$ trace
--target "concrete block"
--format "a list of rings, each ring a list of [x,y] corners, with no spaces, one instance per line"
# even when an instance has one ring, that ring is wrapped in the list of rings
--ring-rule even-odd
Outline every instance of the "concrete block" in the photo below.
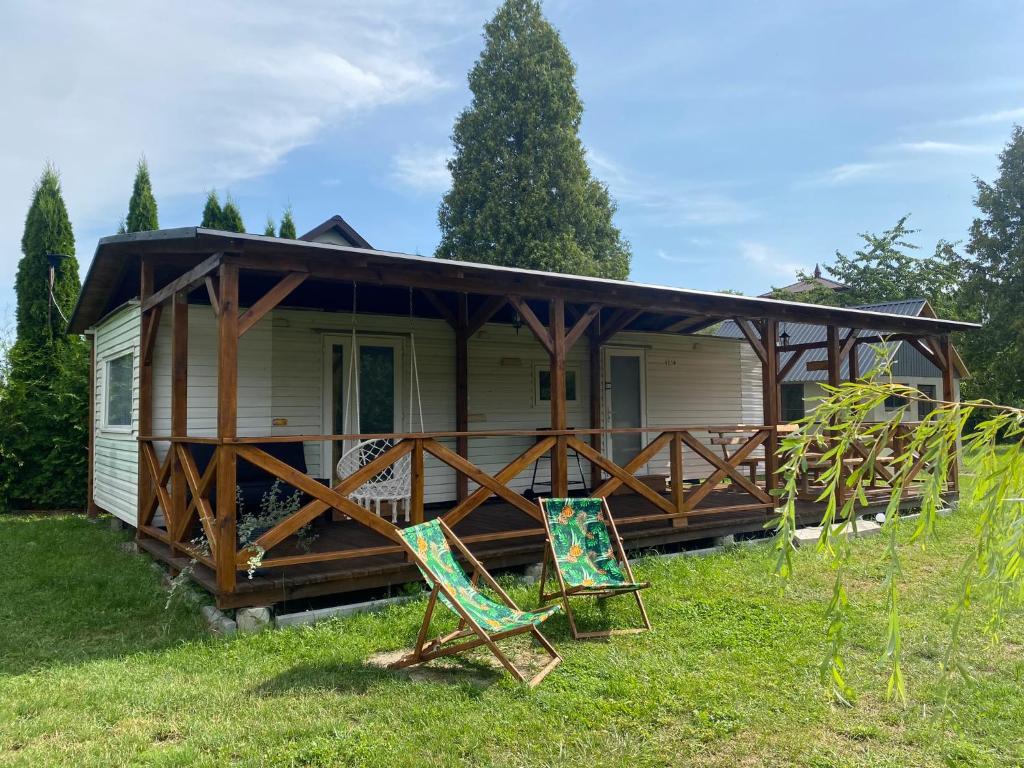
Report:
[[[271,627],[272,619],[272,610],[268,607],[249,607],[236,610],[235,621],[237,625],[237,630],[242,633],[255,633]]]
[[[714,546],[719,547],[730,547],[735,546],[736,542],[734,534],[729,534],[713,538]]]
[[[110,527],[111,531],[116,532],[123,531],[126,527],[125,523],[117,517],[112,516],[110,519]]]
[[[274,616],[275,627],[280,628],[307,625],[333,618],[346,616],[358,613],[378,611],[388,607],[419,598],[413,594],[343,605],[333,606],[325,608]]]
[[[211,605],[205,605],[201,607],[201,612],[211,630],[216,633],[228,636],[234,635],[237,630],[237,625],[235,621],[231,619],[218,609]]]
[[[820,526],[814,527],[808,527],[800,528],[795,531],[794,538],[794,544],[797,546],[803,546],[808,544],[813,545],[817,542],[821,534],[822,530]]]
[[[130,540],[132,541],[122,542],[120,546],[123,551],[129,554],[138,554],[139,552],[138,546],[136,540]]]
[[[851,524],[845,530],[846,535],[861,538],[872,536],[879,533],[882,526],[875,522],[866,520],[857,520],[855,533]],[[809,526],[796,530],[794,537],[794,543],[798,546],[803,546],[808,544],[815,545],[821,536],[822,530],[821,526]],[[833,530],[837,530],[840,526],[836,525]]]
[[[524,580],[526,584],[535,584],[540,580],[542,569],[542,564],[540,563],[529,565],[525,567],[524,574]]]

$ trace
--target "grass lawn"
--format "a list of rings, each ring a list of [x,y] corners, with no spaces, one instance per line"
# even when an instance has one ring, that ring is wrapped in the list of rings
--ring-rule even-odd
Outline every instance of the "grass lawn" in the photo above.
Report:
[[[472,662],[446,679],[424,680],[366,665],[369,655],[411,645],[426,601],[420,600],[380,613],[254,636],[218,638],[207,635],[193,606],[164,611],[165,594],[147,559],[123,553],[106,523],[71,517],[0,517],[0,765],[206,765],[727,766],[766,765],[837,766],[1024,765],[1024,618],[1015,615],[996,648],[971,640],[977,682],[955,687],[947,719],[934,717],[941,698],[937,662],[947,636],[950,586],[968,542],[971,520],[962,516],[941,521],[941,541],[907,556],[903,589],[906,669],[911,703],[905,707],[884,701],[886,670],[879,660],[883,640],[882,539],[857,541],[858,563],[851,576],[850,678],[860,694],[853,708],[834,705],[818,681],[824,599],[828,597],[830,572],[811,552],[799,553],[797,582],[783,595],[774,586],[766,548],[744,548],[714,557],[641,560],[637,575],[655,584],[646,594],[655,632],[606,642],[570,642],[563,616],[544,626],[566,660],[533,692]],[[514,586],[514,598],[533,606],[534,590]],[[629,619],[631,605],[623,598],[611,617]]]

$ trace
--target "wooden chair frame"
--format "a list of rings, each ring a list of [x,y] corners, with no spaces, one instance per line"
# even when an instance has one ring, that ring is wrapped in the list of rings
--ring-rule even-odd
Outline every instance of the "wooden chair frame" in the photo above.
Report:
[[[424,571],[431,574],[434,582],[428,601],[426,612],[413,651],[390,665],[394,669],[421,664],[436,658],[451,655],[486,645],[500,662],[516,679],[532,688],[539,684],[563,659],[534,623],[503,632],[488,633],[464,610],[454,595],[428,567],[413,547],[403,540],[406,549],[416,564]],[[498,641],[529,632],[552,659],[530,679],[510,661],[497,645]],[[470,564],[473,568],[471,580],[475,586],[481,577],[512,610],[521,610],[444,522],[439,520],[440,527],[446,538]],[[439,595],[443,595],[461,618],[456,631],[427,640],[429,626],[436,607]],[[445,645],[460,640],[455,645]]]
[[[603,638],[617,635],[636,634],[652,629],[640,592],[650,584],[620,588],[613,587],[597,588],[582,586],[568,588],[553,550],[551,529],[546,507],[550,499],[539,499],[545,530],[547,535],[545,544],[540,577],[540,601],[543,606],[556,598],[561,598],[569,623],[571,633],[574,639],[584,639]],[[594,597],[600,600],[630,593],[635,597],[644,626],[640,627],[584,632],[578,630],[569,597]],[[602,504],[610,534],[612,544],[627,576],[634,585],[637,583],[606,499],[601,497]],[[549,593],[545,591],[550,561],[556,576],[559,590]]]

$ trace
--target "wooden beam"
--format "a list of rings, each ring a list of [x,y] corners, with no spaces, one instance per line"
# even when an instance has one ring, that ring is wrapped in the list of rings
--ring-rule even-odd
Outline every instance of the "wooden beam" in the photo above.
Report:
[[[600,312],[602,308],[600,304],[592,303],[584,313],[575,323],[572,328],[565,336],[565,347],[566,353],[568,353],[590,325],[593,320]]]
[[[147,365],[151,366],[153,358],[153,353],[163,309],[163,304],[154,307],[147,313],[143,313],[143,319],[141,331],[141,346],[140,350],[141,360]]]
[[[848,356],[854,348],[858,335],[857,329],[851,328],[848,335],[843,341],[840,347],[839,354],[840,359],[843,357]]]
[[[413,441],[414,445],[411,456],[410,503],[410,518],[413,525],[424,522],[424,494],[425,489],[424,456],[423,441],[418,439]]]
[[[601,344],[606,344],[614,336],[623,330],[646,311],[642,309],[637,310],[625,308],[616,311],[607,322],[603,324],[600,340]]]
[[[781,392],[779,384],[777,343],[778,337],[778,323],[774,320],[766,320],[761,327],[760,345],[764,354],[762,361],[762,382],[763,414],[764,424],[770,428],[765,445],[765,482],[766,490],[769,494],[777,485],[778,479],[776,475],[779,464],[778,426],[781,421]],[[734,477],[735,482],[743,484]]]
[[[710,323],[718,322],[718,320],[706,315],[698,315],[678,320],[673,320],[663,327],[660,332],[667,333],[684,333]]]
[[[470,337],[482,328],[509,300],[503,296],[490,296],[477,309],[469,319],[467,332]]]
[[[521,318],[530,329],[541,344],[551,356],[554,352],[553,345],[551,336],[547,328],[543,325],[529,306],[523,299],[517,296],[509,296],[508,301],[516,308]]]
[[[217,435],[221,439],[232,439],[237,436],[238,356],[238,310],[239,268],[235,263],[220,263],[220,314],[218,320]],[[217,586],[221,595],[234,593],[236,581],[235,547],[237,538],[236,501],[237,456],[234,446],[221,444],[217,449],[216,513],[218,548],[215,554]]]
[[[939,339],[937,343],[942,357],[945,363],[944,367],[940,369],[942,373],[942,399],[947,402],[954,402],[958,400],[955,386],[954,373],[955,368],[954,359],[954,350],[949,337],[945,336]],[[951,446],[950,479],[954,490],[959,490],[959,477],[960,451],[959,440]]]
[[[159,321],[159,310],[148,312],[141,310],[140,331],[142,342],[139,365],[139,413],[138,422],[139,434],[144,435],[152,434],[153,420],[153,375],[152,350],[155,331],[152,327]],[[146,512],[145,508],[154,492],[149,472],[144,472],[146,444],[140,442],[138,448],[137,479],[137,520],[143,523],[149,521],[144,519]],[[143,255],[140,266],[140,303],[144,303],[150,296],[153,290],[154,268],[152,261]],[[143,535],[142,529],[138,528],[136,534],[141,539]]]
[[[457,328],[457,319],[455,314],[452,310],[434,290],[424,289],[421,292],[431,305],[452,328]]]
[[[217,277],[212,275],[207,275],[204,280],[211,306],[215,316],[219,316],[220,312],[218,293]]]
[[[552,346],[550,352],[550,381],[551,429],[564,430],[567,424],[566,383],[566,358],[567,344],[565,324],[565,303],[563,299],[556,298],[551,301],[550,307],[549,336]],[[565,436],[559,436],[554,447],[550,466],[552,496],[561,498],[568,494],[567,463],[567,445]]]
[[[273,309],[309,277],[307,272],[290,272],[240,316],[238,320],[238,331],[240,338],[269,312]]]
[[[461,433],[468,432],[468,350],[469,328],[468,297],[464,292],[457,296],[455,332],[455,397],[456,431]],[[468,478],[464,475],[456,473],[456,488],[457,500],[462,503],[468,496]],[[468,458],[468,438],[463,435],[456,438],[456,453],[463,458]]]
[[[737,325],[763,365],[767,362],[767,353],[766,348],[762,343],[758,331],[750,321],[743,318],[734,318],[734,321]],[[772,344],[772,350],[776,349],[776,345]]]
[[[778,378],[781,384],[788,375],[804,356],[804,351],[802,350],[791,354],[790,358],[780,367],[778,374]]]
[[[188,312],[187,294],[179,293],[173,297],[172,310],[171,379],[171,435],[175,437],[185,437],[188,433],[187,387],[188,383]],[[186,514],[187,481],[179,457],[171,445],[171,451],[173,455],[171,469],[173,519],[184,525]],[[172,533],[173,540],[186,533],[183,528]]]
[[[188,292],[204,281],[205,277],[218,267],[223,260],[223,254],[218,252],[210,256],[199,264],[142,300],[142,311],[144,312],[160,304],[180,292]]]
[[[602,366],[600,316],[599,314],[595,322],[591,323],[589,329],[588,362],[589,405],[589,427],[596,430],[601,428],[603,420],[602,399]],[[595,489],[600,482],[601,470],[596,464],[590,463],[590,490]],[[602,436],[597,433],[590,435],[590,443],[594,450],[600,452]]]
[[[841,359],[841,353],[839,335],[837,326],[829,325],[826,330],[826,345],[827,352],[826,365],[826,369],[828,373],[828,384],[834,387],[839,386],[841,379],[840,371]]]

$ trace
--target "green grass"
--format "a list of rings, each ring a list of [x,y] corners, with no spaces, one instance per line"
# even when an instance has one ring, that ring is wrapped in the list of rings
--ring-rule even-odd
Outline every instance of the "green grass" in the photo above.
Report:
[[[831,574],[811,551],[798,554],[796,583],[781,595],[772,580],[770,554],[763,548],[743,548],[715,557],[641,560],[637,575],[654,582],[646,597],[655,632],[606,642],[570,642],[562,616],[544,626],[566,660],[533,692],[486,671],[487,685],[479,685],[479,665],[430,683],[365,664],[371,654],[410,646],[425,604],[421,600],[376,614],[254,636],[217,639],[206,634],[192,606],[166,612],[158,575],[145,558],[124,554],[106,524],[73,517],[0,517],[0,765],[238,765],[694,766],[1024,765],[1024,619],[1013,616],[999,646],[989,647],[972,633],[976,682],[954,687],[949,718],[935,717],[942,695],[937,664],[948,633],[948,612],[957,566],[968,545],[971,521],[962,517],[941,521],[939,541],[907,555],[904,584],[905,663],[911,701],[906,707],[883,700],[887,671],[880,659],[884,626],[881,581],[884,541],[857,541],[857,564],[851,573],[850,679],[860,694],[853,708],[834,705],[818,680],[817,665],[822,655],[822,612]],[[630,619],[629,602],[612,606],[611,620]],[[533,606],[534,591],[515,586],[514,598]]]

